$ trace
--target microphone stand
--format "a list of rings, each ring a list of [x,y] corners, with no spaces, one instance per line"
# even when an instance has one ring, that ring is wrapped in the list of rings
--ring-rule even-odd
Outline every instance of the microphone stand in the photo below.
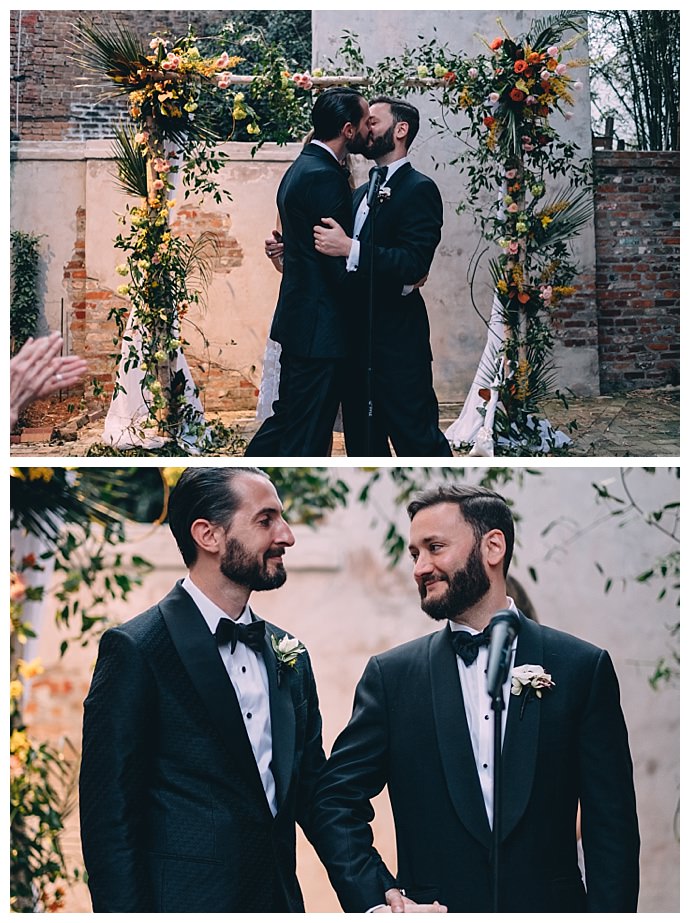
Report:
[[[368,195],[369,212],[368,216],[370,237],[369,246],[369,271],[367,333],[367,427],[366,440],[367,456],[371,455],[373,431],[373,303],[374,281],[374,254],[375,242],[374,237],[375,221],[378,199],[378,194],[382,179],[381,172],[375,172],[373,188],[369,190]]]
[[[501,835],[501,821],[502,807],[501,801],[502,793],[502,713],[505,706],[502,688],[500,685],[493,695],[491,701],[491,707],[494,712],[494,736],[493,753],[494,757],[493,794],[493,814],[491,864],[492,880],[492,912],[499,913],[499,896],[500,866],[499,855]]]

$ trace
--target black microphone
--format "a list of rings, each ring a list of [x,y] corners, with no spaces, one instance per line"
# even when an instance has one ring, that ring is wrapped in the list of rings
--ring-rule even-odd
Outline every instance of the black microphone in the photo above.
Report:
[[[387,172],[387,166],[378,166],[371,169],[368,189],[367,194],[367,205],[369,209],[371,209],[376,198],[383,179]]]
[[[487,671],[487,691],[492,700],[498,696],[506,679],[510,661],[510,655],[512,644],[520,629],[520,621],[518,616],[514,611],[506,609],[498,612],[491,620],[489,625],[491,640],[490,640]]]

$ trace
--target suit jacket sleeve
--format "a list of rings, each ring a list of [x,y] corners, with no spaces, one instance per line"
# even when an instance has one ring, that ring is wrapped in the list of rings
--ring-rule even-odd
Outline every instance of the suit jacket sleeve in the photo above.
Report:
[[[639,836],[633,780],[633,770],[624,718],[620,707],[618,682],[608,652],[601,651],[590,681],[590,691],[580,727],[580,760],[582,829],[588,912],[636,912],[639,884]]]
[[[350,236],[352,232],[352,197],[349,185],[344,177],[337,177],[339,181],[335,183],[332,173],[321,171],[315,175],[308,195],[308,199],[311,222],[311,228],[320,224],[323,218],[331,217],[339,223]],[[324,272],[334,286],[342,285],[347,276],[345,258],[328,256],[315,251],[319,262]],[[315,250],[312,229],[311,234],[311,247]]]
[[[91,686],[84,704],[83,747],[79,784],[82,846],[94,912],[137,912],[152,905],[146,883],[146,869],[142,854],[146,819],[144,806],[150,762],[149,747],[155,728],[155,694],[152,675],[142,660],[140,651],[129,635],[116,628],[104,633]]]
[[[336,740],[315,794],[311,825],[316,832],[314,844],[345,912],[363,912],[385,901],[385,890],[396,886],[396,881],[373,846],[373,838],[370,823],[374,815],[370,800],[382,791],[387,781],[387,728],[385,692],[378,663],[374,657],[369,663],[356,690],[353,712],[350,722]]]
[[[306,682],[306,707],[307,713],[304,750],[300,767],[296,805],[296,820],[312,843],[316,837],[311,822],[311,807],[313,803],[314,792],[325,763],[325,756],[322,744],[322,723],[315,680],[309,660]]]
[[[443,204],[438,188],[432,180],[425,177],[409,191],[405,190],[403,205],[396,210],[394,246],[374,246],[374,263],[377,285],[389,287],[396,296],[404,285],[415,284],[429,272],[440,239],[443,220]],[[368,279],[369,271],[368,244],[363,244],[357,276]],[[381,205],[381,209],[389,208],[397,191],[402,198],[403,189],[393,189],[391,200]]]

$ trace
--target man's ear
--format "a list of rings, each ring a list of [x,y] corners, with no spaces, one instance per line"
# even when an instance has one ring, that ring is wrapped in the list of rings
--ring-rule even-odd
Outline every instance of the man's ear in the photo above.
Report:
[[[498,529],[492,529],[483,536],[483,542],[486,564],[492,567],[502,565],[506,552],[506,542],[504,533]]]
[[[409,125],[406,121],[401,121],[396,123],[395,130],[395,138],[401,140],[406,138],[409,132]]]
[[[200,549],[210,554],[216,554],[221,550],[219,538],[220,532],[219,526],[205,519],[195,519],[190,528],[190,533],[192,538]]]

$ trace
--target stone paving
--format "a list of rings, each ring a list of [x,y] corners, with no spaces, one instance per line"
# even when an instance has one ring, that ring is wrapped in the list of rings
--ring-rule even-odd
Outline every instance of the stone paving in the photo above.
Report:
[[[678,457],[680,453],[680,387],[667,386],[662,388],[641,390],[590,398],[571,398],[567,410],[560,402],[552,401],[543,406],[544,414],[556,428],[565,428],[570,421],[575,421],[578,427],[572,434],[573,444],[567,457]],[[99,444],[104,420],[85,415],[71,440],[60,439],[12,444],[11,457],[85,457],[91,447]],[[257,427],[254,419],[248,413],[228,413],[219,415],[225,424],[234,426],[248,440]],[[440,406],[441,428],[445,429],[459,414],[462,405],[446,403]],[[342,434],[334,433],[333,457],[343,457],[345,453]],[[107,457],[103,464],[112,464]]]

